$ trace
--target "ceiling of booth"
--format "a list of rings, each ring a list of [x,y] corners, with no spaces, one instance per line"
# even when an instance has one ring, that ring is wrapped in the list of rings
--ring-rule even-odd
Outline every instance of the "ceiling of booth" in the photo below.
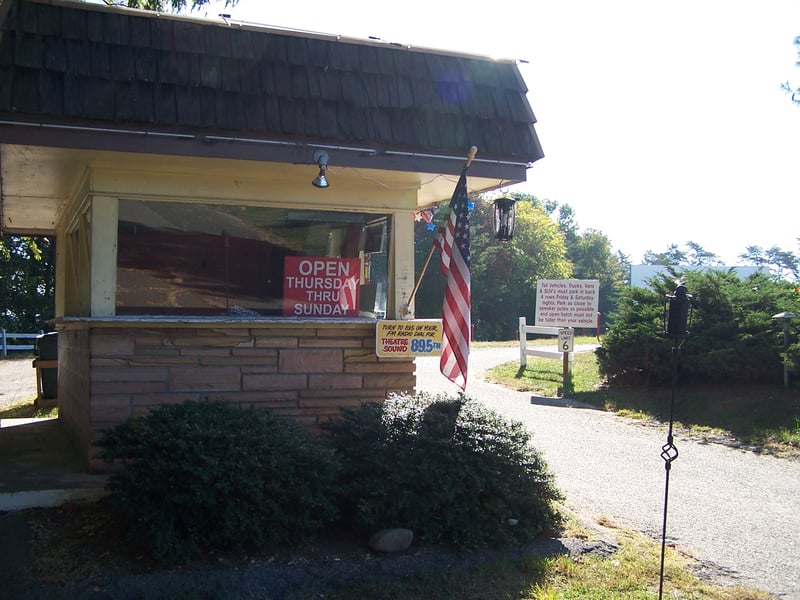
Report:
[[[264,200],[270,200],[270,191],[292,189],[309,204],[320,202],[333,203],[335,209],[347,209],[350,196],[356,192],[374,199],[373,208],[386,208],[387,193],[392,191],[416,194],[416,207],[421,208],[450,200],[458,176],[419,172],[409,172],[336,166],[334,151],[328,168],[329,189],[317,189],[310,184],[319,169],[313,164],[288,164],[226,159],[150,155],[92,150],[82,150],[5,144],[0,146],[0,180],[2,184],[2,233],[7,234],[53,234],[61,209],[76,190],[87,170],[101,168],[135,172],[145,179],[148,173],[167,173],[210,178],[220,183],[210,195],[212,200],[222,194],[230,200],[241,196],[244,202],[257,201],[252,192],[241,193],[239,189],[242,179],[263,182]],[[474,193],[494,189],[505,182],[495,179],[469,176],[469,190]],[[127,189],[127,196],[138,196],[136,186]],[[200,195],[198,201],[208,200]]]

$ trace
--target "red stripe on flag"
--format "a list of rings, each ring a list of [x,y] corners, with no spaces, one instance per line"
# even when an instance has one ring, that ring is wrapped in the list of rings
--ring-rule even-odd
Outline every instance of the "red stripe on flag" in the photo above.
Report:
[[[470,287],[470,247],[469,214],[465,166],[462,172],[450,203],[450,213],[447,221],[440,230],[435,243],[440,249],[442,271],[446,278],[446,283],[443,306],[443,335],[440,368],[443,375],[458,385],[462,390],[466,389],[471,325]]]

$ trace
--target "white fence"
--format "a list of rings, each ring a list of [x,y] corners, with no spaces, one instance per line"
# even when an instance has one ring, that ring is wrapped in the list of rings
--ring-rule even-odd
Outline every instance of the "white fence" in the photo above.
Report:
[[[527,336],[530,334],[558,336],[560,328],[556,327],[538,326],[531,326],[527,325],[525,317],[519,317],[520,363],[521,367],[525,367],[527,363],[527,357],[532,356],[553,359],[564,359],[564,354],[568,354],[569,369],[571,373],[573,357],[573,352],[565,353],[558,348],[557,338],[554,349],[550,350],[541,347],[531,348],[527,348]]]
[[[35,344],[31,344],[9,343],[9,340],[15,341],[31,339],[35,339],[42,335],[44,331],[40,331],[37,333],[16,333],[8,332],[4,329],[0,329],[0,346],[2,350],[2,357],[6,359],[8,351],[29,351],[35,349]]]

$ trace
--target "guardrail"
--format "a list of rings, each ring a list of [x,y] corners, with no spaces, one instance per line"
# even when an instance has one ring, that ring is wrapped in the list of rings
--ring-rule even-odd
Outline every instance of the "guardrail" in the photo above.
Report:
[[[4,329],[0,329],[0,345],[2,352],[2,357],[6,359],[8,351],[29,351],[35,349],[35,344],[30,344],[8,343],[9,340],[15,340],[35,339],[44,333],[41,330],[37,333],[18,333],[8,332]]]
[[[561,328],[557,327],[539,326],[531,326],[527,325],[525,317],[519,317],[520,364],[521,367],[525,367],[527,363],[527,356],[533,356],[551,359],[563,359],[567,353],[570,370],[573,358],[573,352],[565,353],[558,349],[557,343],[554,350],[549,350],[538,348],[527,348],[527,336],[530,334],[555,336],[557,337]]]

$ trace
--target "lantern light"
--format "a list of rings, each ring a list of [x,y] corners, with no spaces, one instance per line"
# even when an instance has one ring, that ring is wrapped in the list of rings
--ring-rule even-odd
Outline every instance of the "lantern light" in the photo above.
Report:
[[[664,312],[665,325],[664,330],[664,336],[677,339],[688,337],[692,295],[687,293],[687,289],[683,283],[679,283],[673,293],[666,295],[666,304]]]
[[[510,197],[501,197],[494,201],[493,221],[495,238],[500,241],[508,241],[513,238],[515,225],[515,208],[516,198]]]

